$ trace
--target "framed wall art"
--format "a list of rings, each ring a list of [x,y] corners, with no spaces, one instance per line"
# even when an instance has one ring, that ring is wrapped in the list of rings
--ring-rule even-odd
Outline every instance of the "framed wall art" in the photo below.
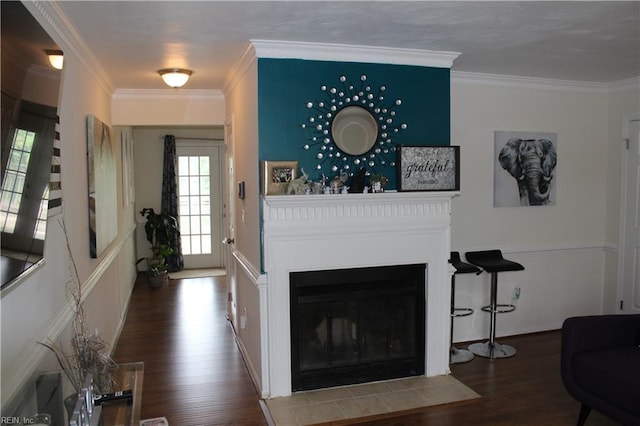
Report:
[[[460,189],[460,146],[399,146],[397,155],[398,191],[456,191]]]
[[[555,206],[557,181],[556,175],[557,157],[557,134],[548,132],[494,131],[494,207],[535,206]]]
[[[87,140],[88,178],[90,253],[91,258],[97,258],[101,253],[117,236],[117,212],[118,204],[117,200],[116,151],[112,134],[111,128],[94,116],[90,114],[87,118]]]
[[[134,201],[134,184],[133,155],[133,142],[130,138],[128,133],[124,131],[120,131],[120,144],[122,168],[122,188],[123,194],[122,198],[123,206],[126,207],[130,205]]]
[[[263,195],[285,195],[289,183],[297,177],[298,161],[262,161],[263,175]]]

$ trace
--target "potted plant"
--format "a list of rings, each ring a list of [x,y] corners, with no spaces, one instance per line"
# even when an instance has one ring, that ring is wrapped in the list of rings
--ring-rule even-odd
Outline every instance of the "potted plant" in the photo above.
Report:
[[[150,285],[156,287],[161,286],[168,281],[168,267],[167,263],[168,257],[175,252],[169,244],[176,236],[179,233],[177,219],[170,215],[155,212],[153,208],[143,208],[140,212],[141,215],[146,217],[145,230],[146,238],[151,245],[152,256],[139,259],[136,264],[146,259],[148,268],[147,274]]]

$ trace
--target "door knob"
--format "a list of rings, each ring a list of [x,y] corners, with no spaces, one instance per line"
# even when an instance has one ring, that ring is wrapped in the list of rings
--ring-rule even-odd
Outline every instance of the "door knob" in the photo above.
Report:
[[[225,244],[232,244],[236,241],[235,240],[234,238],[227,237],[222,240],[222,242]]]

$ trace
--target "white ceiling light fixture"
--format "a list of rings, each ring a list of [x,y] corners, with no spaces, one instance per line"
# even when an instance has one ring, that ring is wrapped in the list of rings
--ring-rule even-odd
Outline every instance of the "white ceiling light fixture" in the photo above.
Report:
[[[189,79],[193,72],[187,69],[173,68],[163,69],[157,71],[167,85],[173,88],[178,88],[183,86]]]
[[[63,53],[61,50],[52,50],[48,49],[44,51],[48,56],[49,61],[52,67],[58,70],[60,70],[63,68],[63,64],[64,60]]]

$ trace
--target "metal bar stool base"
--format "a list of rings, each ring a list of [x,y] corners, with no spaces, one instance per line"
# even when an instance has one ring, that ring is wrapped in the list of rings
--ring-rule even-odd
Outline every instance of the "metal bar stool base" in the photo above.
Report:
[[[454,364],[465,363],[471,361],[474,357],[473,353],[468,350],[456,348],[455,346],[451,346],[450,353],[450,364]]]
[[[516,349],[513,347],[508,345],[500,344],[496,342],[492,344],[489,341],[484,343],[477,343],[473,344],[468,347],[471,352],[476,355],[482,357],[493,359],[506,358],[514,356],[516,353]]]

